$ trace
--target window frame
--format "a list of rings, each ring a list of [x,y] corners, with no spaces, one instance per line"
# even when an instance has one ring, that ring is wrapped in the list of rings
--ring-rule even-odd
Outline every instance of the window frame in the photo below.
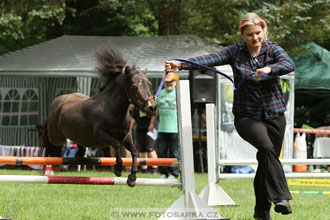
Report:
[[[16,126],[25,127],[30,127],[38,124],[40,116],[40,96],[38,88],[0,88],[0,123],[1,127],[18,127]],[[36,103],[36,110],[32,111],[28,111],[30,107],[23,112],[23,107],[25,103]],[[18,96],[12,97],[8,100],[8,96],[12,91],[17,92],[19,99],[12,99]],[[18,103],[18,111],[13,112],[13,103]],[[6,103],[9,103],[10,107],[10,111],[4,112]],[[9,124],[4,124],[4,117],[9,117]],[[30,123],[32,116],[36,116],[35,122]],[[17,117],[17,121],[14,125],[12,121],[13,117]],[[23,121],[23,117],[27,117],[26,123],[22,125]],[[31,104],[26,104],[29,106]]]

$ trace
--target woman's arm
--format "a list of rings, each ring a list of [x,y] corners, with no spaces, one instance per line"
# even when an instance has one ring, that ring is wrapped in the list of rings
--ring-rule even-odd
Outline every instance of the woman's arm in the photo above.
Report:
[[[278,76],[287,74],[294,71],[296,69],[295,64],[291,58],[288,55],[281,47],[276,44],[271,48],[271,51],[270,51],[274,61],[273,64],[266,66],[271,68],[271,72],[270,75],[278,75]]]
[[[193,57],[194,58],[189,58],[188,60],[201,65],[209,66],[209,67],[222,65],[230,63],[234,53],[234,50],[236,50],[236,46],[235,45],[231,45],[231,46],[226,47],[221,50],[217,52],[206,55]],[[197,67],[192,64],[187,63],[174,60],[169,60],[171,61],[165,61],[165,71],[170,72],[177,70],[186,69],[184,70],[197,69],[200,67]]]

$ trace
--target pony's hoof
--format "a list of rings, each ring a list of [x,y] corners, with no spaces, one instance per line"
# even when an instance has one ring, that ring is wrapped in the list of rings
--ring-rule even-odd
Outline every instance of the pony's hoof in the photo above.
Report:
[[[128,177],[127,182],[128,186],[133,187],[135,187],[136,183],[135,179],[134,181],[129,179]]]
[[[114,168],[114,172],[117,177],[123,176],[122,175],[122,166],[119,166],[115,165]]]
[[[128,186],[133,187],[136,185],[136,176],[129,175],[127,181]]]
[[[121,177],[122,175],[122,171],[120,170],[115,169],[114,172],[117,177]]]

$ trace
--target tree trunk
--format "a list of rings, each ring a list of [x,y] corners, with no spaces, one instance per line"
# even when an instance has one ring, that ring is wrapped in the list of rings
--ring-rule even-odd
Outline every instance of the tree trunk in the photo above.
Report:
[[[180,17],[180,12],[181,0],[160,0],[159,12],[158,27],[158,35],[178,35],[179,33]]]
[[[60,25],[56,19],[55,21],[51,22],[53,21],[49,21],[47,22],[46,33],[46,39],[49,40],[62,36],[64,33],[63,29],[63,25]]]

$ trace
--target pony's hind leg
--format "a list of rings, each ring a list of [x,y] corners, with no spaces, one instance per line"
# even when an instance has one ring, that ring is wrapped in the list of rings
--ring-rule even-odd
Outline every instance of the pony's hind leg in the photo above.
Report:
[[[120,144],[115,147],[116,146],[112,146],[115,148],[116,156],[116,163],[114,167],[114,171],[115,175],[119,177],[122,176],[122,172],[123,168],[122,163],[121,152],[120,150],[121,146]]]
[[[100,131],[99,136],[103,138],[108,141],[110,145],[115,149],[116,153],[116,163],[114,167],[114,171],[115,175],[119,177],[120,176],[122,175],[122,162],[121,153],[120,151],[121,145],[118,141],[107,134],[101,130]]]
[[[57,146],[50,142],[48,133],[47,122],[48,124],[47,120],[43,126],[42,131],[41,137],[40,135],[41,148],[43,148],[45,152],[45,157],[61,157],[62,153],[62,146]]]
[[[42,132],[40,137],[40,141],[42,152],[42,156],[49,157],[61,157],[62,155],[62,146],[57,146],[50,142],[48,134],[47,124],[47,120],[42,128]],[[48,169],[47,171],[47,167],[53,167],[52,165],[48,165],[43,167],[43,174],[46,175],[53,175]],[[59,166],[57,166],[53,168],[59,171]]]

